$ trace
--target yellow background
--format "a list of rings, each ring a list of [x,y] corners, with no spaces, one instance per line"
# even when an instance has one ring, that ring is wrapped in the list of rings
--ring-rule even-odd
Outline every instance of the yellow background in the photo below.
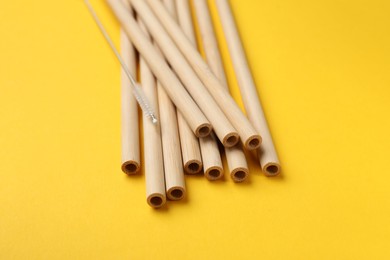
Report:
[[[280,158],[283,168],[282,177],[264,178],[255,162],[251,161],[251,177],[247,184],[234,184],[227,178],[221,182],[211,183],[200,177],[187,177],[188,197],[185,202],[171,203],[163,210],[152,210],[145,202],[144,177],[127,177],[120,171],[120,106],[119,65],[97,29],[81,0],[53,1],[45,0],[1,1],[0,13],[0,259],[281,259],[390,259],[390,168],[389,159],[390,137],[390,15],[390,2],[386,0],[340,0],[232,1],[233,8]],[[118,45],[120,27],[102,0],[91,1]],[[221,46],[235,99],[240,100],[226,46],[222,41]],[[217,23],[218,36],[222,39],[221,28]]]

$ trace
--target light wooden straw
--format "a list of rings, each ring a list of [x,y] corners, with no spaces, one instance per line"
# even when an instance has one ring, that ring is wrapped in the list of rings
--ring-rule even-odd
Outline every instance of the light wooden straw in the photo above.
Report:
[[[203,166],[201,154],[199,144],[198,138],[194,135],[183,117],[179,111],[177,111],[177,118],[180,136],[180,141],[182,153],[184,167],[185,173],[190,174],[194,174],[198,173],[202,170]],[[174,0],[164,0],[164,4],[172,16],[176,18],[176,6]]]
[[[226,40],[238,82],[248,118],[254,126],[256,130],[262,134],[263,140],[262,144],[258,152],[260,162],[263,172],[268,176],[275,176],[279,174],[280,170],[280,165],[270,132],[267,123],[258,95],[257,91],[245,54],[233,16],[231,9],[227,0],[215,0],[223,28]]]
[[[166,191],[167,197],[172,200],[179,200],[184,198],[186,191],[184,177],[183,163],[181,153],[177,118],[176,115],[176,109],[161,85],[160,81],[157,81],[157,90],[158,98],[162,140],[163,153]]]
[[[157,0],[132,0],[131,4],[141,18],[152,35],[159,44],[171,64],[179,57],[180,53],[186,57],[192,68],[197,74],[220,107],[225,113],[240,135],[242,141],[247,149],[252,150],[259,148],[262,139],[252,125],[239,108],[232,97],[224,89],[220,82],[212,72],[202,57],[194,47],[178,25],[164,8],[162,4]],[[162,42],[169,42],[170,46],[165,46]],[[201,106],[197,99],[194,97],[197,103]],[[174,65],[174,69],[177,71],[179,70]],[[172,39],[175,42],[176,46],[172,43]],[[215,131],[218,137],[219,137],[218,131]],[[178,47],[180,51],[175,48]]]
[[[217,180],[223,178],[223,166],[219,150],[217,141],[213,132],[207,137],[199,139],[203,163],[203,167],[205,176],[208,180]],[[193,25],[191,10],[189,5],[189,1],[176,0],[178,22],[181,27],[196,49],[196,37]]]
[[[181,113],[177,110],[178,126],[179,124],[180,141],[182,154],[185,173],[190,174],[195,174],[199,173],[202,169],[203,165],[200,151],[199,142],[198,138],[192,133],[189,127]]]
[[[201,36],[201,40],[207,61],[213,73],[215,74],[227,91],[229,90],[225,72],[222,61],[221,54],[220,54],[216,37],[214,30],[210,12],[207,4],[207,0],[193,0],[193,4]],[[249,172],[245,155],[240,145],[229,148],[225,148],[225,152],[231,178],[236,182],[241,182],[248,178]]]
[[[184,173],[180,145],[178,126],[176,116],[176,111],[174,106],[164,90],[160,82],[157,82],[157,87],[161,128],[163,152],[164,166],[166,189],[167,197],[172,200],[179,200],[184,198],[186,191],[184,177]]]
[[[166,195],[164,177],[163,152],[162,148],[161,131],[160,132],[161,123],[159,115],[157,91],[155,79],[147,64],[144,59],[140,56],[140,76],[141,82],[144,92],[155,111],[155,115],[158,119],[158,123],[154,124],[149,120],[147,118],[145,114],[143,117],[143,128],[144,150],[145,171],[147,203],[152,207],[158,208],[164,205],[166,201]],[[141,21],[139,19],[140,27],[144,28]]]
[[[239,141],[239,136],[235,129],[226,117],[224,113],[202,83],[196,74],[167,34],[146,4],[142,1],[131,1],[131,4],[143,21],[154,39],[158,44],[167,59],[191,95],[212,124],[216,134],[223,144],[223,145],[228,147],[233,146]],[[114,2],[118,4],[120,2],[113,0],[109,0],[109,2]],[[147,18],[145,20],[141,15],[141,13]],[[167,12],[164,6],[160,6]],[[123,23],[124,27],[129,24]],[[171,19],[170,14],[167,13]],[[175,24],[177,23],[173,20]]]
[[[122,164],[121,168],[124,173],[129,174],[135,174],[140,172],[140,154],[139,133],[139,129],[138,106],[132,92],[131,84],[123,68],[121,71],[121,138],[122,160]],[[120,34],[121,50],[123,59],[130,72],[135,78],[136,72],[136,55],[133,47],[123,29],[121,29]]]
[[[130,12],[120,0],[107,0],[107,2],[116,16],[133,45],[143,57],[154,74],[162,84],[171,100],[180,111],[196,136],[200,137],[207,136],[212,131],[212,126],[183,86],[180,81],[172,71],[164,59],[156,50],[151,42],[142,31]]]

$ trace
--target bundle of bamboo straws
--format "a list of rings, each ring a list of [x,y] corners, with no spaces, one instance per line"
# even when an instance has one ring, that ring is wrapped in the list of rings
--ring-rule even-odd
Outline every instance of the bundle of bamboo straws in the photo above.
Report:
[[[121,43],[122,57],[133,75],[137,74],[136,67],[136,49],[139,54],[139,77],[144,93],[154,110],[158,123],[154,124],[143,115],[144,169],[146,180],[147,203],[154,208],[158,208],[166,204],[166,199],[179,200],[185,197],[186,192],[184,174],[196,174],[202,171],[207,179],[213,181],[223,178],[224,173],[218,141],[224,146],[231,179],[235,182],[244,182],[249,174],[246,158],[242,149],[253,151],[257,154],[263,172],[268,176],[277,176],[280,171],[280,165],[242,45],[229,4],[226,0],[215,0],[245,108],[247,117],[243,113],[230,95],[224,70],[208,6],[207,0],[193,0],[192,4],[195,12],[205,56],[205,61],[198,50],[189,0],[112,0],[106,1],[121,24]],[[122,170],[129,175],[140,173],[140,163],[138,110],[136,101],[132,95],[129,85],[129,80],[122,70]]]

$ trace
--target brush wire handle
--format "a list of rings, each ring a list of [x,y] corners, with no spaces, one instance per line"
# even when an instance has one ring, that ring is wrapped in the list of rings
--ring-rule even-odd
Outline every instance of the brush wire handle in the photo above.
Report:
[[[119,53],[111,39],[100,20],[89,1],[87,0],[83,0],[88,9],[96,24],[114,53],[121,65],[128,78],[129,78],[134,96],[142,110],[145,115],[152,120],[153,124],[157,124],[157,118],[154,113],[154,111],[150,104],[141,87],[136,82],[130,72],[124,61]]]

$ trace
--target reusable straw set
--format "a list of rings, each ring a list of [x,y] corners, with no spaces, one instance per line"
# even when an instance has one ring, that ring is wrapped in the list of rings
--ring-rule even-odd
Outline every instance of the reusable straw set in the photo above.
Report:
[[[138,103],[143,112],[144,173],[146,181],[147,203],[154,208],[162,207],[168,200],[182,200],[186,194],[184,174],[196,174],[203,172],[205,177],[212,182],[223,178],[224,173],[219,146],[219,142],[223,145],[231,178],[234,182],[243,182],[248,178],[249,172],[243,149],[254,152],[258,156],[261,167],[266,176],[277,176],[280,172],[280,165],[242,45],[228,0],[215,0],[246,112],[246,117],[230,95],[221,57],[208,6],[207,0],[193,0],[192,2],[201,37],[200,41],[204,48],[205,60],[198,50],[189,0],[110,0],[106,1],[121,25],[121,55],[117,50],[88,1],[84,0],[96,23],[122,65],[121,80],[122,133],[122,171],[130,175],[141,173],[139,133]],[[139,77],[137,82],[137,67]]]

